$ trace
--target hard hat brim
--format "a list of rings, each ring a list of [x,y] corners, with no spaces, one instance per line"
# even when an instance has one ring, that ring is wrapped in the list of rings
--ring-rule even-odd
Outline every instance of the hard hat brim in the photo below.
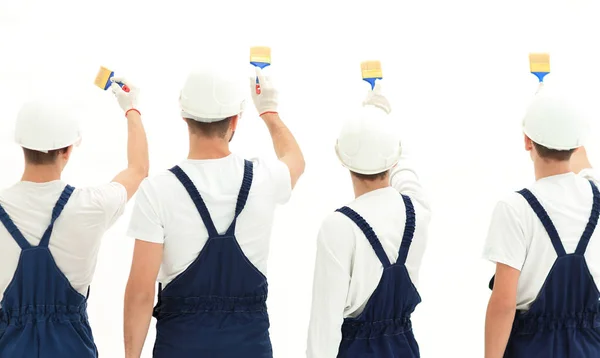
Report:
[[[382,173],[391,169],[397,164],[400,159],[402,153],[402,149],[403,148],[399,147],[398,151],[394,158],[389,165],[379,168],[368,170],[355,167],[347,164],[342,158],[339,153],[339,148],[336,142],[335,149],[336,155],[338,159],[342,165],[344,167],[352,172],[365,175],[373,175],[377,174]]]
[[[18,145],[23,148],[35,151],[44,152],[42,153],[47,153],[54,150],[57,150],[70,147],[71,146],[79,146],[80,143],[82,139],[82,137],[80,136],[69,144],[61,145],[57,145],[47,148],[40,147],[27,145],[17,142]]]

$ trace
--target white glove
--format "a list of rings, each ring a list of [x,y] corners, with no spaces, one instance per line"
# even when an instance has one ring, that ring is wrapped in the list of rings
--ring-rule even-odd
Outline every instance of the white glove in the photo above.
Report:
[[[544,86],[544,82],[540,82],[537,89],[535,94],[537,94],[541,91],[543,90]]]
[[[391,106],[388,100],[382,95],[381,90],[382,92],[380,80],[377,80],[375,83],[374,89],[369,91],[366,98],[363,102],[363,106],[370,105],[376,106],[376,107],[380,108],[389,114],[391,111]]]
[[[118,77],[114,77],[110,80],[112,81],[111,88],[112,91],[115,95],[121,108],[126,113],[130,110],[134,109],[137,110],[139,90],[138,88],[134,86],[124,78]],[[117,82],[123,83],[125,85],[129,88],[129,92],[124,91],[121,87]]]
[[[278,91],[274,87],[269,77],[265,77],[259,67],[256,67],[256,77],[250,77],[250,83],[251,93],[253,101],[259,115],[261,115],[267,112],[278,112]],[[260,94],[257,94],[257,87],[256,78],[258,78],[260,89]]]

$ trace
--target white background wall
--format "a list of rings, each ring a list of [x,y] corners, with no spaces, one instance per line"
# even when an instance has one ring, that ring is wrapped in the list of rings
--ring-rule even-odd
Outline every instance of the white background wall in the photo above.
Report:
[[[276,357],[304,357],[309,312],[316,233],[323,216],[354,198],[347,172],[338,164],[333,148],[339,125],[363,98],[368,85],[360,80],[360,60],[381,59],[386,79],[385,89],[402,127],[405,143],[419,164],[422,181],[429,190],[434,206],[430,243],[422,266],[421,283],[422,302],[413,318],[423,357],[482,357],[484,316],[489,292],[486,286],[494,268],[479,257],[493,205],[501,196],[534,181],[528,154],[523,151],[520,117],[538,82],[528,71],[528,51],[552,51],[552,75],[547,77],[547,84],[575,84],[589,98],[598,98],[600,56],[598,6],[592,1],[471,0],[405,1],[240,1],[152,1],[0,0],[0,184],[3,188],[19,180],[23,164],[19,147],[11,143],[13,122],[20,103],[29,96],[50,91],[74,100],[85,122],[85,137],[63,176],[76,187],[107,182],[126,165],[125,147],[126,125],[112,94],[102,92],[92,84],[100,64],[132,79],[142,90],[142,111],[150,143],[151,174],[174,165],[187,155],[186,124],[178,118],[177,98],[185,73],[202,57],[238,56],[245,62],[251,45],[270,45],[273,49],[273,70],[281,93],[281,114],[304,150],[308,166],[289,204],[277,212],[269,264],[271,331]],[[101,357],[122,357],[122,301],[134,240],[124,236],[132,205],[127,212],[106,235],[92,287],[89,312]],[[273,155],[267,129],[251,107],[244,116],[231,147],[246,156]],[[588,146],[592,161],[598,158],[600,147],[595,142]],[[150,331],[144,357],[151,357],[154,329]]]

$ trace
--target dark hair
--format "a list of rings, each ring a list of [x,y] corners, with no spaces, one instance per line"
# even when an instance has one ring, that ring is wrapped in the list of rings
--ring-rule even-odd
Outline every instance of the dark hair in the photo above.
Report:
[[[564,150],[557,150],[548,148],[537,143],[533,142],[533,144],[539,156],[543,159],[558,161],[568,161],[576,149]]]
[[[227,132],[229,128],[230,124],[232,120],[236,116],[232,116],[222,120],[214,122],[209,123],[201,122],[188,118],[185,119],[191,132],[206,137],[216,137],[225,138]]]
[[[360,180],[364,181],[368,181],[383,180],[386,178],[389,173],[389,169],[385,171],[380,173],[367,175],[368,174],[362,174],[354,172],[351,171],[352,175],[353,175]]]
[[[46,153],[34,150],[23,148],[26,163],[36,165],[47,165],[54,164],[60,154],[64,154],[68,149],[68,147],[59,149],[51,150]]]

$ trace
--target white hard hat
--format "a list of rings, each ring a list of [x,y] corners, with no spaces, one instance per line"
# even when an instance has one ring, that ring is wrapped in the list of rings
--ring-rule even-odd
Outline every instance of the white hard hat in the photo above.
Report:
[[[181,91],[179,100],[182,117],[192,119],[201,122],[216,122],[232,116],[240,114],[244,109],[246,97],[249,92],[248,83],[248,76],[243,72],[241,67],[236,65],[229,66],[222,63],[206,65],[193,71],[189,74]]]
[[[538,92],[529,106],[523,120],[523,132],[534,142],[550,149],[559,150],[568,150],[577,148],[583,146],[586,138],[590,130],[590,125],[589,120],[581,107],[576,104],[569,96],[555,90],[550,90],[546,88]]]
[[[56,101],[44,100],[33,100],[24,104],[18,113],[15,128],[15,141],[22,147],[33,150],[47,153],[49,151],[64,148],[75,144],[81,140],[81,130],[79,121],[75,115],[69,110],[65,104],[60,104]]]
[[[392,117],[380,108],[370,105],[366,105],[360,109],[357,116],[347,121],[343,126],[335,147],[337,155],[344,167],[355,173],[369,175],[384,172],[392,168],[399,160],[402,150],[399,132],[393,129]]]

